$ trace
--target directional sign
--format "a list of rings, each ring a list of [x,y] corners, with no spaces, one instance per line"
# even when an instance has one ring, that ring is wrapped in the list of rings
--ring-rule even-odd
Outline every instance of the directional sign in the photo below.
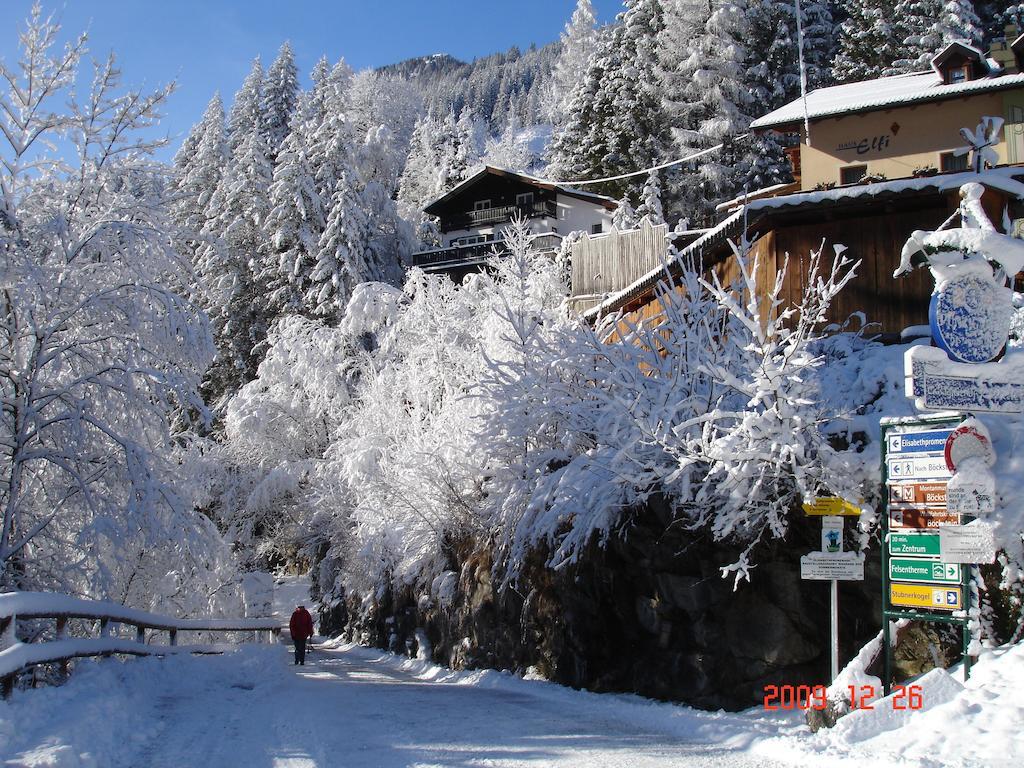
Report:
[[[938,529],[940,542],[940,555],[946,562],[975,564],[995,562],[996,544],[991,526],[975,522],[969,525],[943,526]]]
[[[955,611],[962,609],[962,586],[931,586],[919,584],[890,583],[889,596],[891,605],[905,607]]]
[[[958,514],[939,507],[932,508],[907,505],[890,505],[889,510],[889,523],[891,528],[928,529],[937,528],[941,525],[959,524],[961,520]]]
[[[926,431],[891,433],[887,436],[887,451],[890,456],[894,454],[921,453],[931,453],[940,454],[944,452],[948,438],[953,430],[948,429]]]
[[[931,560],[910,558],[891,558],[889,562],[889,574],[891,579],[898,581],[908,581],[958,584],[963,580],[960,565]]]
[[[904,483],[892,483],[889,488],[889,499],[891,503],[896,503],[942,505],[946,505],[947,484],[943,482],[908,482]]]
[[[888,542],[889,554],[896,555],[940,556],[940,542],[938,533],[890,533]]]
[[[951,473],[947,466],[943,454],[933,456],[909,456],[905,458],[900,456],[887,458],[888,476],[890,480],[946,479],[950,477]]]
[[[851,553],[833,555],[821,553],[812,553],[801,557],[801,578],[809,580],[864,580],[864,555]]]
[[[816,497],[813,501],[802,503],[803,509],[807,515],[816,516],[858,516],[862,513],[860,507],[847,500],[836,497]]]

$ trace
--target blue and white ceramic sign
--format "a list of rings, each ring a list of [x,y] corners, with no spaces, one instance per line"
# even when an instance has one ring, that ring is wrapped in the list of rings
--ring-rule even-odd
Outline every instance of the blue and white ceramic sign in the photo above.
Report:
[[[935,343],[953,359],[964,363],[986,363],[997,357],[1008,341],[1012,309],[1006,289],[994,281],[976,273],[968,273],[949,280],[933,293],[929,309],[930,324]]]

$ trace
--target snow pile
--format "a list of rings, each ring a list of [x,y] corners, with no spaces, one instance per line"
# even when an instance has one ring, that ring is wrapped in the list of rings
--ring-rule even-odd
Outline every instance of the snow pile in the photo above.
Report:
[[[758,747],[758,752],[788,760],[795,755],[826,763],[837,756],[858,760],[882,761],[887,765],[956,766],[984,766],[988,768],[1018,766],[1024,751],[1024,703],[1019,692],[1024,688],[1024,644],[983,651],[969,681],[963,684],[961,670],[933,670],[912,683],[921,687],[920,707],[916,709],[894,710],[893,697],[877,700],[873,710],[858,710],[841,719],[835,727],[806,738],[785,737],[767,741]]]

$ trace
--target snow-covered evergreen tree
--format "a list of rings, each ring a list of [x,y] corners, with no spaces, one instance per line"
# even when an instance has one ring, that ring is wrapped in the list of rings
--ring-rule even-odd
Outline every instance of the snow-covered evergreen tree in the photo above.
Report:
[[[839,82],[849,82],[876,78],[893,71],[894,63],[903,58],[903,35],[893,16],[892,5],[884,0],[846,0],[841,6],[847,17],[840,26],[839,45],[831,74]]]
[[[205,233],[209,239],[199,253],[198,268],[205,287],[204,307],[210,315],[219,355],[207,375],[206,392],[209,399],[220,402],[223,397],[232,395],[242,384],[254,378],[272,317],[267,287],[258,280],[265,272],[264,261],[267,257],[265,228],[270,210],[269,191],[274,177],[263,133],[257,123],[235,148],[219,185],[210,200]],[[231,137],[239,139],[237,131]]]
[[[961,41],[973,46],[981,47],[983,39],[983,34],[980,21],[972,0],[945,0],[939,18],[938,29],[942,37],[943,45],[953,41]]]
[[[635,213],[637,219],[647,218],[652,225],[657,225],[665,222],[661,198],[661,185],[659,176],[657,171],[653,171],[648,174],[641,195],[641,202]]]
[[[692,219],[705,219],[710,216],[715,202],[733,195],[741,182],[743,149],[731,145],[731,139],[745,131],[752,118],[753,99],[747,69],[748,55],[744,43],[750,36],[746,0],[730,0],[716,7],[696,31],[688,56],[677,64],[675,70],[666,74],[667,82],[677,84],[680,89],[676,99],[669,104],[673,118],[673,136],[677,157],[720,143],[727,143],[723,150],[703,158],[692,167],[684,166],[676,183],[681,213]]]
[[[227,125],[228,140],[230,152],[234,154],[251,133],[264,131],[262,106],[264,81],[264,73],[259,56],[254,61],[249,73],[235,96],[228,114]]]
[[[556,127],[564,124],[568,116],[574,92],[588,68],[590,57],[596,52],[597,44],[596,17],[590,0],[578,0],[577,5],[561,36],[561,51],[552,71],[550,80],[544,95],[544,117]]]
[[[176,198],[171,210],[176,220],[192,241],[204,229],[211,196],[220,183],[228,157],[224,108],[219,94],[215,94],[209,103],[200,122],[193,128],[174,160],[176,175]],[[189,248],[190,254],[194,255],[194,243]]]
[[[299,93],[298,72],[290,43],[286,41],[280,48],[277,56],[266,72],[260,106],[261,120],[267,145],[271,153],[271,157],[275,159],[278,148],[289,133],[289,126],[297,101]]]
[[[658,40],[664,26],[661,0],[626,0],[626,10],[619,16],[617,26],[600,44],[590,61],[586,76],[575,90],[565,126],[553,139],[551,146],[551,173],[563,179],[604,177],[643,169],[662,157],[669,146],[669,119],[664,110],[659,77]],[[605,191],[620,195],[629,184],[613,183]]]
[[[635,228],[638,222],[639,218],[635,209],[631,203],[628,196],[623,196],[617,201],[617,205],[612,217],[612,227],[620,231],[629,230]]]
[[[314,164],[309,155],[313,131],[319,127],[308,99],[304,99],[293,118],[291,130],[280,147],[270,189],[270,209],[266,222],[268,255],[261,263],[266,272],[259,281],[269,288],[271,303],[277,313],[301,313],[305,308],[302,302],[309,274],[314,266],[320,238],[326,225],[327,212],[318,188]]]

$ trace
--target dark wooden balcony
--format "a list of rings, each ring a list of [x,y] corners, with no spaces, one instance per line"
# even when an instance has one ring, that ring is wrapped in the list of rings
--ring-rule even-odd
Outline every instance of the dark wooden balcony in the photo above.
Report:
[[[474,227],[490,225],[512,221],[516,216],[528,219],[543,217],[557,217],[557,206],[555,200],[540,200],[528,205],[507,205],[462,212],[442,219],[442,231],[449,231],[457,229],[469,229]]]
[[[429,272],[435,272],[473,265],[482,265],[494,254],[500,255],[507,252],[504,240],[497,240],[492,242],[455,246],[412,253],[412,265]],[[557,250],[562,238],[556,233],[543,233],[531,237],[531,248],[538,252],[553,252]]]

